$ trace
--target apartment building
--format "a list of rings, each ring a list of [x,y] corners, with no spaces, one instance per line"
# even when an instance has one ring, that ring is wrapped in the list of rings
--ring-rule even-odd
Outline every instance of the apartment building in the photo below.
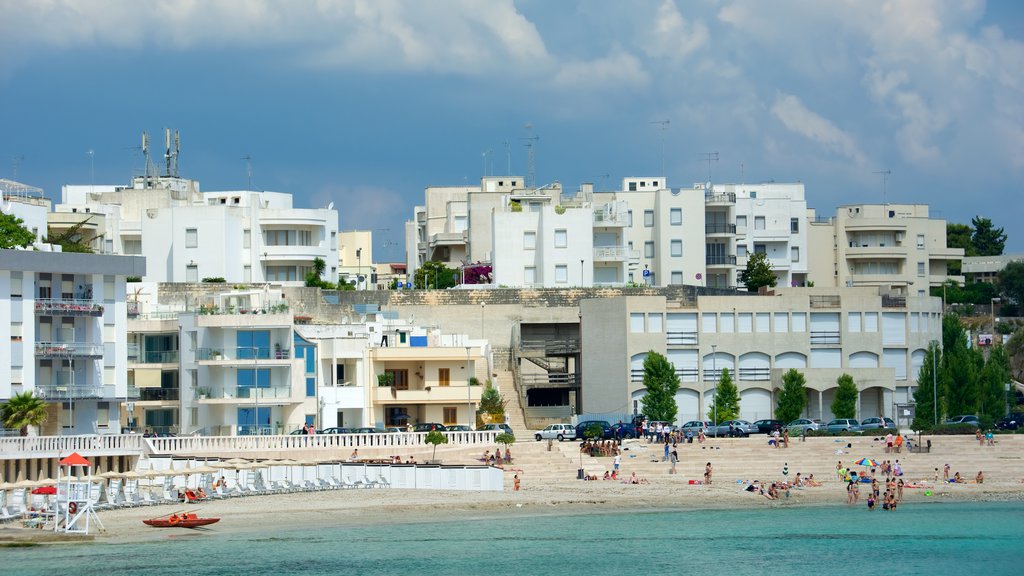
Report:
[[[102,252],[144,256],[149,263],[146,282],[198,282],[204,278],[223,278],[228,282],[273,282],[300,286],[317,258],[324,260],[326,267],[324,279],[331,282],[338,281],[338,213],[333,208],[303,209],[293,207],[291,193],[242,190],[238,191],[202,192],[197,181],[172,176],[135,177],[128,186],[96,185],[65,185],[62,190],[62,202],[55,207],[50,224],[59,230],[82,223],[95,237],[103,236]]]
[[[0,402],[22,392],[32,392],[48,402],[48,419],[39,432],[44,435],[118,433],[123,404],[130,400],[127,372],[128,355],[127,328],[126,277],[146,274],[145,259],[136,257],[54,252],[48,245],[46,250],[0,250]]]
[[[18,182],[6,179],[0,179],[0,212],[23,220],[22,226],[33,233],[36,238],[36,243],[41,243],[47,235],[47,216],[50,206],[50,200],[46,198],[42,189]]]
[[[947,263],[963,259],[963,249],[946,247],[946,220],[930,218],[928,205],[883,204],[858,204],[838,207],[835,217],[818,218],[812,209],[808,214],[808,241],[811,248],[807,278],[817,286],[865,286],[888,287],[904,295],[927,295],[930,287],[940,286],[948,280],[963,282],[963,276],[949,276]]]
[[[371,230],[356,230],[354,231],[343,231],[338,233],[338,275],[341,280],[350,283],[356,290],[377,289],[377,270],[373,260],[373,235]]]
[[[650,350],[666,355],[680,377],[681,387],[676,396],[679,423],[695,419],[705,419],[723,370],[727,368],[740,393],[741,418],[752,420],[772,417],[785,371],[797,368],[807,379],[808,400],[805,416],[828,421],[839,375],[851,374],[859,390],[857,418],[884,416],[908,422],[918,373],[930,342],[941,338],[941,300],[935,297],[899,295],[875,288],[778,288],[768,295],[699,296],[696,305],[669,301],[663,296],[629,296],[581,301],[581,326],[602,326],[601,330],[582,330],[582,413],[620,418],[642,411],[643,363]]]

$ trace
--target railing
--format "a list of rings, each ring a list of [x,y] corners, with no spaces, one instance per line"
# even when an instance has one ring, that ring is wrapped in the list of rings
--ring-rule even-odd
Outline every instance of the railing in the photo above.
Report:
[[[127,305],[127,315],[133,317],[139,315],[140,307],[138,301],[130,301],[126,303]]]
[[[594,224],[600,226],[623,226],[628,224],[628,213],[612,213],[601,210],[594,210]]]
[[[97,455],[122,454],[140,454],[143,448],[142,436],[133,434],[126,435],[113,434],[107,435],[58,436],[10,437],[0,438],[0,459],[17,459],[41,455],[49,457],[63,457],[75,452],[87,457]]]
[[[103,358],[104,348],[102,344],[93,344],[73,342],[37,342],[35,345],[35,356],[46,358]]]
[[[74,399],[98,398],[113,397],[113,387],[110,387],[110,394],[106,394],[105,386],[87,385],[57,385],[44,384],[35,386],[35,391],[40,397],[51,400]]]
[[[154,351],[140,352],[137,348],[133,350],[130,344],[129,348],[128,359],[129,363],[152,364],[158,364],[167,363],[176,364],[179,360],[179,351],[175,350],[171,351]]]
[[[580,344],[578,340],[573,339],[555,341],[543,340],[523,340],[520,344],[520,351],[524,353],[542,353],[547,356],[569,355],[578,353],[580,350]]]
[[[256,399],[256,395],[252,394],[254,390],[259,390],[258,399],[286,399],[292,397],[292,388],[288,386],[256,387],[238,387],[214,388],[205,393],[199,393],[200,400],[204,400],[203,396],[209,399]]]
[[[250,360],[291,359],[291,350],[286,348],[277,348],[261,347],[257,348],[249,347],[225,348],[204,348],[196,348],[196,361],[209,360],[217,361],[226,360],[230,361],[239,360]]]
[[[736,265],[736,255],[706,255],[706,265]]]
[[[705,204],[718,203],[735,203],[736,199],[736,193],[721,193],[717,194],[705,194]]]
[[[809,302],[810,308],[837,308],[841,307],[841,299],[839,295],[811,295],[809,298]]]
[[[727,233],[732,234],[736,232],[736,224],[718,223],[705,223],[705,234],[718,234]]]
[[[841,344],[841,333],[838,331],[812,331],[810,334],[810,345],[837,345]]]
[[[698,332],[678,332],[666,332],[666,337],[667,345],[672,346],[679,346],[698,345]]]
[[[745,381],[766,381],[770,380],[770,368],[766,367],[748,368],[741,367],[738,371],[738,379]]]
[[[142,388],[138,390],[139,394],[137,398],[140,401],[178,401],[180,398],[180,389],[176,388]]]
[[[706,369],[703,370],[703,382],[718,382],[721,378],[722,372],[725,367],[722,368]]]
[[[642,382],[644,377],[644,369],[631,369],[630,374],[630,381],[634,383],[637,382]]]
[[[229,454],[249,452],[287,451],[309,449],[315,450],[362,447],[394,447],[429,446],[425,439],[427,433],[372,433],[360,434],[273,435],[251,435],[237,436],[145,438],[144,442],[149,445],[152,452],[158,454]],[[498,431],[473,431],[469,432],[443,432],[448,438],[448,445],[493,445]]]
[[[534,387],[543,387],[547,386],[560,387],[574,387],[578,385],[575,373],[559,373],[558,372],[545,374],[523,374],[521,377],[521,384],[525,386]]]
[[[681,381],[693,382],[698,380],[699,376],[699,368],[677,368],[676,371],[677,376],[679,377]]]
[[[35,299],[35,312],[39,314],[55,316],[101,316],[104,312],[104,307],[100,304],[87,299]]]
[[[594,249],[594,259],[597,261],[623,261],[628,257],[629,251],[627,247],[619,246],[596,246]]]
[[[894,296],[882,295],[882,308],[906,308],[906,296]]]

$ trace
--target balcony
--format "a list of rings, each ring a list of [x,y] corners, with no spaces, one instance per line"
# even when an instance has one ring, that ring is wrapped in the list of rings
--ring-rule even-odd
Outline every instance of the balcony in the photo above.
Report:
[[[418,389],[403,390],[385,386],[374,386],[374,401],[383,404],[431,404],[440,403],[451,404],[478,403],[483,390],[483,386],[429,386]]]
[[[604,262],[623,262],[629,257],[629,251],[627,247],[623,246],[596,246],[594,249],[594,260]]]
[[[881,300],[881,304],[883,308],[906,308],[906,296],[899,296],[883,295]]]
[[[736,201],[736,193],[719,193],[715,194],[705,195],[705,205],[733,205]]]
[[[706,266],[736,266],[736,255],[706,255]]]
[[[147,364],[177,364],[179,361],[179,351],[175,350],[171,351],[151,351],[141,352],[135,347],[129,344],[128,359],[128,363]]]
[[[873,246],[861,245],[858,246],[851,244],[846,251],[846,258],[850,259],[889,260],[906,260],[907,256],[907,249],[900,246],[895,246],[877,245]]]
[[[694,346],[698,345],[698,332],[676,332],[666,332],[666,343],[670,346]]]
[[[579,384],[574,373],[565,373],[553,372],[544,374],[523,374],[520,378],[520,386],[532,388],[567,387],[579,387]]]
[[[431,235],[430,240],[430,247],[433,248],[439,246],[454,246],[466,244],[466,231],[461,232],[442,232]]]
[[[250,364],[257,363],[261,360],[291,360],[291,350],[286,348],[258,348],[248,347],[226,348],[196,348],[196,361],[201,362],[216,362],[230,364],[246,363]]]
[[[609,212],[602,210],[594,210],[594,216],[593,223],[595,227],[623,227],[628,225],[628,213],[614,212],[616,213]]]
[[[79,399],[91,399],[114,398],[114,386],[82,385],[44,384],[35,386],[35,391],[37,395],[44,399],[52,401]]]
[[[738,380],[745,381],[770,381],[770,368],[766,367],[746,368],[740,367],[738,371]]]
[[[104,348],[103,344],[96,344],[72,342],[37,342],[35,345],[35,356],[39,358],[58,359],[72,359],[76,358],[89,359],[99,359],[103,358]]]
[[[72,317],[98,317],[102,316],[104,312],[104,308],[101,304],[85,299],[35,299],[35,311],[37,315]]]
[[[247,387],[228,386],[224,387],[199,388],[195,390],[199,403],[214,403],[223,404],[236,402],[246,404],[251,404],[259,402],[278,400],[292,400],[292,388],[288,386],[275,386],[255,388]],[[258,399],[253,390],[259,390]],[[301,401],[296,398],[296,402]]]
[[[811,295],[809,298],[809,307],[813,309],[832,308],[841,308],[841,297],[838,295]]]
[[[735,224],[721,223],[705,223],[705,234],[710,235],[725,234],[730,235],[735,234],[737,229]]]
[[[180,400],[180,390],[177,388],[139,388],[137,391],[138,395],[136,399],[142,402],[176,402]]]
[[[699,368],[676,368],[676,373],[680,380],[684,382],[694,382],[698,381],[699,375]]]
[[[810,345],[841,345],[841,333],[838,331],[812,331],[810,334]]]

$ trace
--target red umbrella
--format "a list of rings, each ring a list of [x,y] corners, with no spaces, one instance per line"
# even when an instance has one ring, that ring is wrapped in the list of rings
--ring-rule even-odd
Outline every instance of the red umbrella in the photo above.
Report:
[[[52,495],[56,494],[56,486],[44,486],[33,489],[30,494],[43,495]]]

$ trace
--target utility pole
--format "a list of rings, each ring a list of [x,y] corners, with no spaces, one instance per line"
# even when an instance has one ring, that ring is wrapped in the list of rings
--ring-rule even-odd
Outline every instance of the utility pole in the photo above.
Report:
[[[887,198],[886,189],[887,179],[891,174],[891,170],[887,169],[883,170],[876,171],[873,173],[881,175],[882,178],[883,206],[887,205]]]

